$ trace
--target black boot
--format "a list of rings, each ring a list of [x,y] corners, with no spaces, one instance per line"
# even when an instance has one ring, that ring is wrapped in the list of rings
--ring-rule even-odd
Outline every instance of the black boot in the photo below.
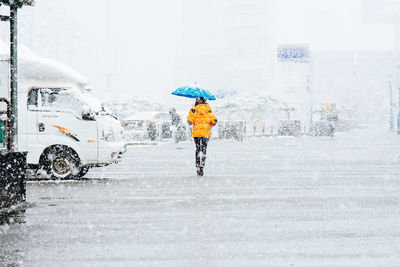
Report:
[[[203,171],[202,167],[198,166],[200,167],[197,167],[197,174],[198,176],[202,176],[203,175]]]

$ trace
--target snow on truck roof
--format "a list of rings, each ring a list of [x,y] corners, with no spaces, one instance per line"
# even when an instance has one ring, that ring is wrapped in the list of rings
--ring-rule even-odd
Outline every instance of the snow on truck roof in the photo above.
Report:
[[[30,49],[22,44],[18,44],[18,76],[23,79],[32,80],[47,81],[52,82],[52,81],[64,83],[71,83],[80,87],[85,87],[89,84],[87,78],[78,73],[76,70],[66,65],[56,61],[38,56]],[[9,60],[9,45],[2,40],[0,40],[0,60]]]

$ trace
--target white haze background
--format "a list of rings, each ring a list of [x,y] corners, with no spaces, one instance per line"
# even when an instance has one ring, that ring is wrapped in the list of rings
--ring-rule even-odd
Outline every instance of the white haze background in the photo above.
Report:
[[[141,95],[156,97],[167,103],[190,103],[169,95],[178,86],[197,83],[214,91],[221,90],[249,91],[255,90],[283,98],[281,82],[277,77],[282,70],[275,57],[277,45],[284,43],[309,43],[314,54],[320,51],[333,51],[331,61],[335,61],[337,51],[356,53],[363,51],[384,51],[393,52],[395,48],[395,24],[376,24],[372,21],[365,20],[365,12],[362,0],[259,0],[249,1],[211,0],[151,0],[147,1],[129,0],[84,0],[37,0],[35,7],[24,7],[19,14],[19,40],[40,55],[66,63],[88,77],[95,94],[103,99],[129,98]],[[387,106],[377,109],[373,106],[383,106],[375,101],[377,97],[348,101],[347,89],[342,85],[324,88],[318,84],[318,78],[327,80],[318,70],[328,67],[321,63],[314,72],[314,98],[316,103],[323,101],[336,101],[346,104],[366,103],[373,112],[387,112]],[[353,91],[353,95],[371,95],[378,88],[381,92],[377,98],[387,98],[384,73],[373,78],[376,86],[365,92]],[[256,34],[246,36],[238,30],[241,26],[256,29]],[[235,72],[230,69],[234,65],[250,65],[248,73],[242,70]],[[232,9],[246,9],[248,5],[250,12],[242,16],[231,15],[239,12]],[[7,39],[7,30],[4,26],[1,31],[2,39]],[[340,63],[333,72],[327,74],[329,79],[341,68]],[[246,48],[256,50],[259,54],[246,53]],[[390,71],[390,64],[382,72]],[[259,14],[250,14],[259,8]],[[262,74],[252,75],[257,72]]]

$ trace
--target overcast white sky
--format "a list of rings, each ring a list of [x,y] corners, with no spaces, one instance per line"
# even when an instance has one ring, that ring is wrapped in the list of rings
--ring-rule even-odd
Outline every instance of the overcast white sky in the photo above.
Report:
[[[394,37],[395,29],[394,25],[382,24],[366,24],[362,12],[362,0],[280,0],[276,1],[275,24],[275,35],[278,42],[287,43],[295,42],[310,43],[313,49],[320,50],[394,50]]]
[[[159,94],[164,94],[178,86],[174,76],[176,60],[179,55],[179,48],[186,43],[181,37],[181,27],[186,22],[182,20],[182,2],[187,0],[68,0],[36,0],[36,7],[25,7],[20,14],[20,40],[33,48],[38,54],[58,60],[72,66],[90,79],[94,89],[99,95],[118,94],[122,96],[155,92]],[[362,17],[362,0],[266,0],[273,10],[273,24],[271,38],[275,43],[310,43],[313,50],[394,50],[394,26],[386,24],[364,24]],[[107,76],[108,72],[112,91],[107,91]],[[207,1],[196,0],[206,5]]]

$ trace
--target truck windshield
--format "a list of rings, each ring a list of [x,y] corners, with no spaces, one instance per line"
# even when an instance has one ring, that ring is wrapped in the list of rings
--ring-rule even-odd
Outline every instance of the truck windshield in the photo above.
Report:
[[[48,88],[35,88],[31,89],[28,95],[28,109],[31,110],[54,111],[63,112],[71,112],[81,117],[82,113],[92,113],[101,110],[101,105],[89,92],[76,89]]]

